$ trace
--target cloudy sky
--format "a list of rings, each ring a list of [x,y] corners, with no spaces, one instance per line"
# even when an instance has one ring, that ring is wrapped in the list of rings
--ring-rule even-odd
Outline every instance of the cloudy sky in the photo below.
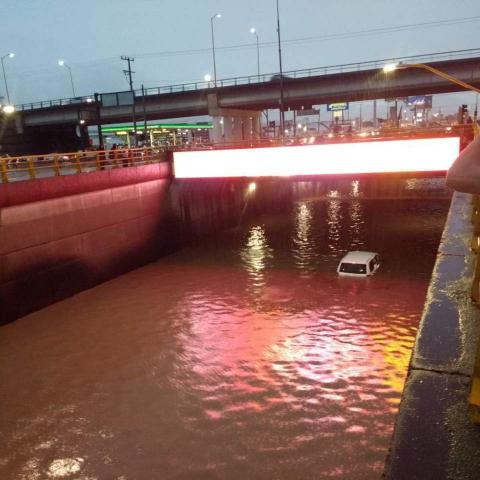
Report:
[[[134,57],[135,85],[149,87],[202,80],[205,74],[213,72],[211,53],[210,17],[218,12],[223,16],[215,21],[215,37],[217,49],[217,78],[255,74],[257,66],[255,40],[249,30],[253,25],[258,31],[261,47],[261,72],[272,73],[278,71],[278,55],[276,47],[276,17],[275,0],[186,0],[179,2],[160,0],[1,0],[0,35],[0,56],[15,51],[15,59],[5,58],[10,95],[15,103],[19,103],[72,96],[67,69],[58,66],[57,61],[62,58],[72,69],[77,95],[123,90],[129,87],[122,71],[126,66],[119,57],[126,55]],[[351,0],[280,0],[280,9],[284,70],[290,70],[479,47],[480,2],[476,0]],[[0,96],[5,90],[0,83]]]

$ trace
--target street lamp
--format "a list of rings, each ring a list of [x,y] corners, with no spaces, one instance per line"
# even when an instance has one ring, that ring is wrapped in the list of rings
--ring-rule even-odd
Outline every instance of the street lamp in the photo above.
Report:
[[[480,89],[453,76],[429,65],[420,63],[412,64],[394,63],[390,63],[385,65],[382,70],[386,74],[390,73],[396,70],[403,69],[412,68],[416,68],[425,70],[447,80],[464,88],[468,90],[476,92],[477,94],[480,93]],[[473,132],[476,137],[478,129],[476,114],[475,115],[473,126]]]
[[[467,193],[480,194],[480,171],[479,167],[480,161],[480,136],[475,135],[478,130],[477,119],[475,118],[473,123],[474,135],[476,137],[470,145],[460,153],[459,157],[454,161],[447,172],[446,185],[454,190]],[[398,69],[415,68],[423,69],[462,87],[468,90],[480,93],[480,89],[434,67],[424,64],[392,64],[384,65],[383,70],[384,73],[392,72]]]
[[[4,64],[4,60],[7,58],[14,58],[15,56],[15,54],[13,53],[9,53],[1,57],[1,62],[3,75],[4,79],[5,89],[7,97],[7,101],[9,105],[10,103],[10,101],[8,88],[7,81]]]
[[[14,113],[15,111],[15,107],[12,105],[4,105],[2,109],[3,112],[8,115]]]
[[[480,93],[480,89],[477,88],[472,85],[465,82],[447,73],[437,69],[429,65],[423,64],[409,64],[395,63],[391,63],[383,66],[383,73],[390,73],[396,70],[402,69],[413,68],[417,68],[426,70],[451,82],[463,87],[463,88]]]
[[[253,26],[250,30],[250,33],[254,35],[255,35],[256,39],[257,53],[257,69],[258,81],[260,81],[260,62],[259,43],[259,37],[257,32],[255,28]]]
[[[71,67],[70,66],[66,64],[64,60],[59,60],[58,63],[58,65],[62,67],[66,67],[68,69],[70,78],[71,86],[73,94],[73,97],[76,97],[73,79]]]
[[[276,0],[277,24],[278,43],[279,63],[280,88],[280,97],[279,101],[280,115],[280,131],[283,140],[284,132],[285,121],[284,114],[284,97],[283,80],[282,59],[281,44],[280,23],[279,4],[279,0]]]
[[[214,85],[216,89],[217,83],[216,65],[215,50],[214,31],[214,27],[213,23],[216,18],[221,18],[221,14],[219,13],[214,14],[210,19],[211,25],[211,29],[212,49],[213,60],[214,74]]]
[[[210,83],[212,79],[211,75],[209,74],[205,74],[204,77],[204,81],[207,82],[207,87],[210,88]]]

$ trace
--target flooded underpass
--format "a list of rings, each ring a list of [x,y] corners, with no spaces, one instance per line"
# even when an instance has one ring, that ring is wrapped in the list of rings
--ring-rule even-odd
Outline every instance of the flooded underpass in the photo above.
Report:
[[[0,377],[2,381],[0,425],[0,478],[24,479],[71,478],[87,480],[186,479],[380,479],[412,348],[449,203],[442,179],[396,179],[390,195],[375,191],[366,179],[337,182],[295,182],[290,202],[263,210],[247,197],[244,212],[234,222],[237,226],[196,242],[167,257],[0,328]],[[376,275],[369,278],[341,278],[335,272],[339,260],[348,250],[378,251],[383,261]],[[261,198],[263,185],[259,183],[252,195]]]

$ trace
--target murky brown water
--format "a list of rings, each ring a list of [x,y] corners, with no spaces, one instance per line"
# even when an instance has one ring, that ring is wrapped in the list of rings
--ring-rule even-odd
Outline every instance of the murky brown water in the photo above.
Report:
[[[253,221],[245,219],[242,226],[34,314],[0,328],[0,478],[30,480],[56,478],[137,480],[150,479],[370,479],[380,478],[432,266],[449,203],[445,198],[362,200],[362,181],[358,182],[346,194],[333,189],[326,198],[301,199],[282,212],[262,216]],[[356,248],[379,251],[385,260],[376,276],[368,279],[337,278],[335,267],[345,251]],[[434,192],[438,181],[418,187]]]

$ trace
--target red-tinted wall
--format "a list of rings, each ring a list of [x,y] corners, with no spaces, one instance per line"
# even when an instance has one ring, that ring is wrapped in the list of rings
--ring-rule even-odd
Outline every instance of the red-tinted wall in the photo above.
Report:
[[[4,323],[151,261],[173,248],[173,237],[165,233],[173,219],[169,196],[170,174],[169,164],[164,163],[10,184],[0,186],[0,323]]]

